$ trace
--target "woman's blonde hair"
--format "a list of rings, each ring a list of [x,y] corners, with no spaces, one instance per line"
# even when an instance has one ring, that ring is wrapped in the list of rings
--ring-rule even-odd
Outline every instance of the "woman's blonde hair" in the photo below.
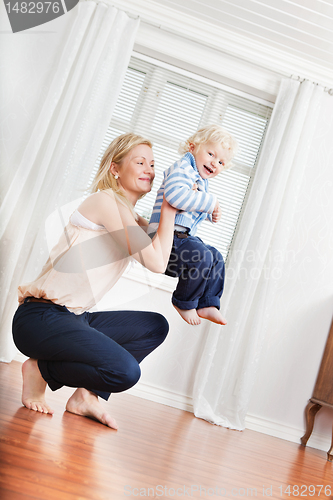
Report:
[[[105,151],[100,163],[99,168],[91,187],[91,192],[94,193],[100,190],[112,189],[124,204],[130,208],[133,214],[133,207],[119,186],[117,180],[110,170],[112,162],[116,163],[121,168],[122,163],[127,154],[135,147],[139,145],[144,144],[152,148],[152,143],[148,140],[139,135],[130,132],[121,135],[114,139]]]
[[[220,144],[224,149],[228,149],[231,153],[231,159],[235,156],[238,148],[238,144],[234,137],[227,131],[218,125],[209,125],[202,128],[197,131],[189,138],[185,142],[180,145],[179,149],[179,153],[183,155],[191,150],[191,144],[197,147],[205,143],[211,142]],[[224,170],[231,168],[234,164],[230,161],[225,165]]]

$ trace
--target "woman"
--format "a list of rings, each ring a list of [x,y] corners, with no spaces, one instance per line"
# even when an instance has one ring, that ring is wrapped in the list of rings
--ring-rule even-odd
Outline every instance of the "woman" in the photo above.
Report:
[[[165,201],[162,207],[162,216],[156,237],[152,241],[145,232],[148,222],[134,212],[134,207],[138,199],[150,191],[154,176],[154,160],[150,142],[135,134],[129,133],[117,138],[110,144],[103,157],[93,185],[93,192],[72,215],[59,242],[52,250],[49,258],[40,275],[35,281],[19,287],[19,306],[13,320],[13,338],[18,349],[29,358],[22,366],[23,380],[22,402],[27,408],[44,413],[54,413],[45,400],[46,384],[54,391],[64,385],[77,388],[66,404],[66,411],[93,418],[110,427],[118,429],[115,421],[103,408],[97,396],[107,400],[111,393],[124,391],[135,384],[140,376],[139,362],[165,340],[168,330],[168,324],[164,317],[157,313],[136,311],[87,312],[115,284],[126,268],[132,257],[151,271],[161,273],[165,270],[172,247],[175,210]]]

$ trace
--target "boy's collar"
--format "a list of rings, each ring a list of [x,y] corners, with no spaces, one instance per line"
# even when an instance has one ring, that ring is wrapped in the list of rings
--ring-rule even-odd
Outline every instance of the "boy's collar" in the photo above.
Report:
[[[200,175],[198,170],[197,168],[196,161],[194,156],[191,152],[187,152],[185,155],[189,161],[190,161],[191,165],[196,172]]]
[[[188,152],[184,155],[190,162],[192,167],[198,175],[202,182],[207,183],[208,183],[208,181],[207,179],[203,179],[200,174],[197,167],[196,162],[194,155],[190,152]]]

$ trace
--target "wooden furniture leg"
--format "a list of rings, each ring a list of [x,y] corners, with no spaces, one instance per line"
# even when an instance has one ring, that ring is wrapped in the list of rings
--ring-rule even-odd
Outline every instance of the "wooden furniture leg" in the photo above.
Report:
[[[327,460],[329,461],[333,461],[333,427],[332,429],[332,436],[331,447],[327,453]]]
[[[316,414],[322,406],[323,406],[333,409],[333,386],[332,382],[333,378],[333,319],[331,325],[322,359],[313,393],[306,408],[306,422],[307,422],[305,435],[301,439],[301,444],[305,446],[313,430],[314,420]],[[327,454],[327,460],[333,461],[333,434],[332,436],[331,447]]]
[[[313,429],[315,416],[322,406],[318,403],[314,403],[310,399],[305,410],[306,418],[306,431],[304,435],[301,439],[301,443],[304,447],[305,446],[311,434]]]

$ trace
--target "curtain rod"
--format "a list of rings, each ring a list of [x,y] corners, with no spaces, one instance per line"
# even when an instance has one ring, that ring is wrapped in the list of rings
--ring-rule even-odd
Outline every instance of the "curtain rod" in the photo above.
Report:
[[[298,81],[301,83],[305,82],[306,81],[311,81],[307,78],[304,78],[299,76],[293,75],[291,75],[290,78],[294,80]],[[330,88],[326,86],[324,88],[324,92],[326,92],[330,95],[333,96],[333,88]],[[316,82],[310,82],[316,85],[322,85]]]

